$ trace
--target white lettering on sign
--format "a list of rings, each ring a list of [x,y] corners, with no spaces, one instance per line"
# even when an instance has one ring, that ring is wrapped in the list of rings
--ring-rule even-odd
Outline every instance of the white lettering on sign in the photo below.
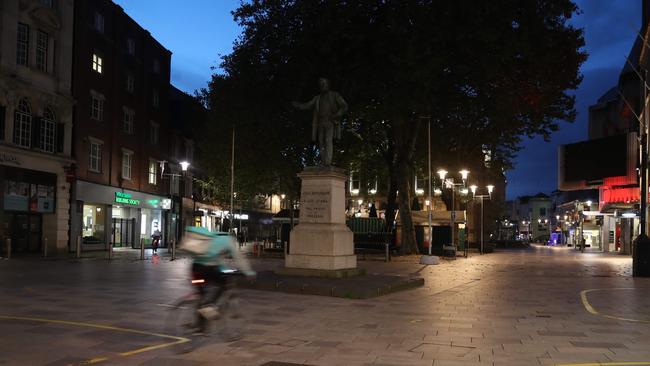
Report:
[[[301,220],[308,222],[325,222],[329,221],[330,199],[330,191],[303,191],[301,199]]]
[[[3,152],[0,152],[0,162],[7,163],[11,163],[17,165],[21,165],[20,161],[18,159],[15,155]]]

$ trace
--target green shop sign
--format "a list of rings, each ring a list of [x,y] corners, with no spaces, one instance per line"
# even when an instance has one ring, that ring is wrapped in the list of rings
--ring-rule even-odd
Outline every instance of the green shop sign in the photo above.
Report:
[[[115,192],[115,201],[116,203],[120,203],[128,205],[132,205],[136,206],[140,204],[140,201],[136,199],[131,199],[132,195],[127,193],[121,192]]]

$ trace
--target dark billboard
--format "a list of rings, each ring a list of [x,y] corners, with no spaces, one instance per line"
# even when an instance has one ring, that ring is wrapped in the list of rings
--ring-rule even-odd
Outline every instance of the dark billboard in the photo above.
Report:
[[[613,177],[626,176],[628,173],[628,134],[614,136],[569,144],[564,146],[564,181],[568,182],[601,180],[608,177]]]

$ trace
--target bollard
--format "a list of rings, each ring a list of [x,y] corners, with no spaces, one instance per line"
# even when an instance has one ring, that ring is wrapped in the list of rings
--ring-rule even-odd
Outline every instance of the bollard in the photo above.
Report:
[[[385,262],[389,262],[390,260],[390,254],[389,247],[389,243],[385,243]]]
[[[82,237],[80,236],[77,237],[76,254],[76,258],[80,258],[81,254],[81,251]]]
[[[140,243],[140,260],[144,260],[145,259],[144,254],[144,238],[141,238]]]
[[[111,260],[112,260],[113,254],[113,243],[111,242],[109,243],[108,252],[108,259]]]
[[[175,260],[176,248],[176,240],[174,239],[172,239],[171,248],[172,249],[171,254],[171,259],[172,261]]]
[[[42,241],[43,249],[43,257],[45,258],[47,257],[48,247],[48,241],[47,237],[44,237]]]
[[[10,259],[11,257],[11,247],[12,243],[11,242],[11,238],[7,238],[6,241],[6,255],[7,259]]]

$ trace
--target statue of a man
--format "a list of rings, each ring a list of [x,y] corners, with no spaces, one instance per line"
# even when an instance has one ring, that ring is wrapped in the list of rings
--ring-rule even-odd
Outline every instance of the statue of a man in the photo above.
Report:
[[[338,92],[329,90],[329,80],[325,78],[319,78],[318,82],[319,84],[320,93],[306,103],[291,102],[295,108],[303,110],[313,109],[312,130],[312,141],[318,141],[320,154],[323,165],[330,166],[332,162],[333,150],[333,138],[340,139],[341,135],[341,120],[348,109],[348,105]]]

